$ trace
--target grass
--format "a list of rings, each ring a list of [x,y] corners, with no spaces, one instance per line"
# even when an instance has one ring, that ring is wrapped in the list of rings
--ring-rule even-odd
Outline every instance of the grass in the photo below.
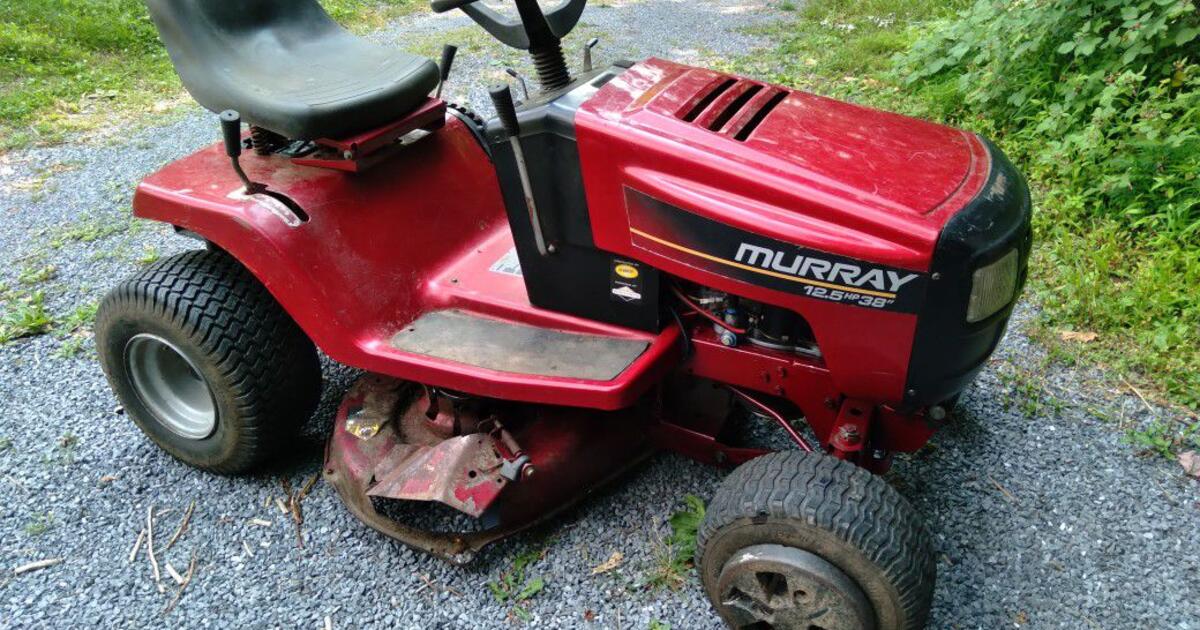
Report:
[[[1144,455],[1156,455],[1168,459],[1174,459],[1179,452],[1187,450],[1200,450],[1200,421],[1188,423],[1156,420],[1143,429],[1131,430],[1126,433],[1125,440],[1136,448]]]
[[[676,512],[668,519],[671,532],[661,548],[656,554],[655,565],[642,584],[645,587],[654,590],[665,588],[676,590],[685,584],[693,566],[696,550],[698,530],[705,517],[705,504],[700,498],[689,494],[684,497],[685,508]]]
[[[50,512],[35,515],[33,519],[26,523],[23,529],[26,535],[31,537],[40,536],[51,530],[54,526],[54,515]]]
[[[1082,360],[1108,368],[1112,374],[1129,380],[1154,399],[1195,409],[1200,406],[1200,258],[1194,245],[1167,243],[1138,234],[1113,214],[1086,207],[1071,186],[1057,179],[1053,169],[1035,170],[1025,168],[1034,192],[1036,241],[1026,299],[1032,298],[1041,311],[1035,326],[1051,333],[1039,336],[1053,354],[1070,362]],[[1018,140],[1001,133],[1006,121],[992,121],[960,104],[945,84],[907,85],[894,69],[894,56],[906,51],[919,37],[938,28],[935,21],[951,17],[971,3],[961,0],[928,3],[916,0],[830,0],[809,3],[798,9],[795,21],[757,30],[778,43],[772,53],[732,61],[728,68],[837,98],[949,123],[990,135],[1020,165],[1029,165],[1038,147],[1022,146]],[[1057,330],[1096,332],[1096,340],[1085,344],[1062,341]],[[1040,413],[1046,405],[1039,396],[1033,410]]]
[[[72,134],[119,127],[118,123],[135,121],[149,113],[165,114],[187,100],[142,0],[13,0],[0,3],[0,151],[32,145],[58,143]],[[323,4],[335,18],[359,32],[379,28],[397,16],[428,5],[416,0],[324,0]]]
[[[12,299],[3,305],[4,310],[0,317],[0,344],[7,343],[15,339],[43,334],[49,331],[54,326],[54,320],[47,311],[45,305],[45,294],[41,291],[37,291],[27,296]]]
[[[523,621],[529,621],[532,617],[524,605],[545,588],[545,580],[541,577],[530,577],[527,570],[546,556],[548,547],[526,551],[515,558],[511,567],[503,572],[497,580],[488,582],[487,586],[499,603],[510,605],[512,615]]]

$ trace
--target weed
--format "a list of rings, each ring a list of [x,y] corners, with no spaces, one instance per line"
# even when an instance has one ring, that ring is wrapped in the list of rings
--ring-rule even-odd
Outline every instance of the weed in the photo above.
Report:
[[[148,266],[158,261],[161,257],[161,253],[155,246],[146,246],[134,261],[141,266]]]
[[[684,585],[687,575],[693,566],[699,528],[705,517],[705,504],[700,498],[688,494],[684,499],[686,508],[674,513],[668,520],[671,532],[660,551],[656,555],[656,565],[642,585],[651,589],[668,588],[674,590]]]
[[[1065,404],[1044,386],[1044,371],[1032,372],[1015,368],[999,371],[999,379],[1006,387],[1002,394],[1002,402],[1007,409],[1015,409],[1027,418],[1035,418],[1048,415],[1060,416]]]
[[[488,588],[499,603],[512,605],[512,614],[524,621],[529,621],[531,617],[524,603],[536,596],[546,586],[543,577],[528,578],[527,571],[529,567],[545,557],[548,549],[534,549],[519,555],[515,558],[512,567],[501,574],[498,580],[488,582]]]
[[[59,347],[53,352],[52,356],[63,359],[76,358],[83,352],[87,341],[87,337],[76,335],[68,337],[60,343]]]
[[[60,439],[56,447],[55,456],[52,458],[44,458],[45,463],[55,463],[65,466],[70,466],[75,462],[76,454],[76,449],[80,439],[72,433],[66,433]]]
[[[99,306],[99,302],[95,300],[83,303],[77,306],[63,318],[57,328],[57,333],[61,336],[73,335],[83,330],[91,327],[94,322]]]
[[[54,527],[54,515],[50,512],[38,514],[31,520],[25,524],[24,531],[27,536],[39,536],[47,532]]]
[[[90,243],[112,235],[130,230],[134,223],[127,217],[106,218],[99,218],[86,220],[81,222],[61,227],[50,234],[49,247],[57,249],[70,242]]]
[[[57,268],[53,265],[37,265],[33,266],[28,266],[20,270],[18,274],[18,282],[25,285],[35,285],[43,283],[53,279],[57,276]]]
[[[671,630],[670,624],[661,621],[656,619],[652,619],[648,626],[648,630]]]
[[[1128,431],[1125,438],[1128,443],[1140,449],[1142,454],[1153,454],[1169,459],[1173,459],[1178,451],[1189,449],[1200,449],[1200,420],[1189,424],[1184,424],[1175,422],[1155,420],[1144,429]]]
[[[47,313],[44,302],[46,297],[43,292],[39,291],[29,296],[10,301],[5,307],[5,312],[0,318],[0,344],[9,342],[15,339],[43,334],[49,331],[53,326],[54,322],[51,316]]]
[[[0,436],[0,452],[6,451],[12,448],[13,443],[10,437],[4,436]]]

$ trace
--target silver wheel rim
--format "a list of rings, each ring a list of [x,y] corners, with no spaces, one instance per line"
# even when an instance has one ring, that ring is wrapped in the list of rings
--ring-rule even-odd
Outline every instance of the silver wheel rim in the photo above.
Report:
[[[869,601],[855,582],[837,567],[816,555],[800,549],[779,545],[765,544],[748,547],[735,553],[723,567],[717,585],[719,600],[716,604],[722,616],[733,628],[763,630],[770,628],[810,630],[869,630],[875,628],[875,616]]]
[[[195,365],[175,346],[163,338],[149,334],[139,334],[130,339],[125,348],[125,362],[134,389],[142,402],[164,427],[181,437],[198,440],[212,436],[217,424],[217,413],[215,400],[209,385]]]

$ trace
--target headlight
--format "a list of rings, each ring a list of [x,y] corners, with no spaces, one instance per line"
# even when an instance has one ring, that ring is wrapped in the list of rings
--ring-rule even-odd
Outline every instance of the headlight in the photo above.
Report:
[[[1016,288],[1018,272],[1018,252],[1014,249],[995,262],[976,270],[973,275],[972,287],[967,308],[967,322],[972,323],[983,320],[1000,310],[1013,299]]]

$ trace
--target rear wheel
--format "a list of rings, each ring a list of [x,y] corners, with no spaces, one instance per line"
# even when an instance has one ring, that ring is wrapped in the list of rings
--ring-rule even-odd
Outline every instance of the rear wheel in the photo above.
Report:
[[[193,251],[160,261],[114,289],[102,303],[97,315],[96,338],[103,369],[130,418],[162,449],[192,466],[221,473],[241,473],[260,463],[312,414],[320,396],[321,378],[319,359],[312,343],[253,276],[226,253],[212,251]]]
[[[903,497],[881,479],[849,463],[823,455],[789,451],[762,456],[740,467],[723,482],[709,508],[699,536],[697,561],[708,596],[726,623],[737,629],[862,630],[914,630],[925,626],[933,592],[935,568],[931,545],[920,518]]]

